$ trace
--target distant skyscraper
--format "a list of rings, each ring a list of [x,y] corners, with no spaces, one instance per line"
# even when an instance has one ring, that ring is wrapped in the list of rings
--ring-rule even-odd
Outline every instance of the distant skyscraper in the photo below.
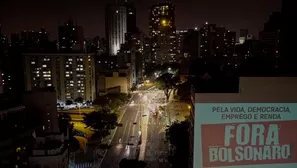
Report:
[[[200,45],[200,57],[205,59],[214,58],[221,58],[225,60],[228,64],[231,63],[233,58],[233,54],[235,47],[236,32],[230,31],[226,29],[227,28],[221,26],[217,26],[214,24],[209,24],[206,22],[202,28],[200,30],[200,38],[201,36]],[[233,65],[236,66],[238,65]]]
[[[185,30],[178,30],[176,31],[177,41],[177,56],[181,59],[187,58],[185,59],[192,58],[197,58],[199,54],[199,33],[198,29],[189,29]]]
[[[152,6],[150,11],[149,26],[149,34],[152,40],[152,58],[158,63],[171,62],[175,62],[176,60],[176,45],[175,22],[175,7],[172,3],[166,2],[164,3],[160,3]]]
[[[136,9],[133,4],[129,3],[127,5],[127,32],[135,33],[133,32],[137,31],[136,22]]]
[[[295,22],[293,21],[295,18],[296,12],[293,6],[294,6],[294,1],[290,0],[282,0],[282,6],[281,11],[282,17],[281,22],[281,29],[280,34],[281,32],[280,39],[280,58],[281,68],[288,74],[292,74],[296,77],[297,69],[297,58],[295,53],[296,53],[296,38],[295,28],[296,30]]]
[[[259,34],[259,38],[263,43],[264,41],[264,48],[265,56],[273,61],[274,66],[277,68],[279,67],[279,45],[280,45],[279,41],[280,37],[281,19],[281,13],[279,12],[275,12],[271,14],[268,21],[264,24],[264,29]]]
[[[75,24],[74,24],[73,20],[69,20],[63,25],[58,27],[59,45],[59,50],[61,51],[65,51],[67,52],[75,50],[76,51],[82,51],[84,47],[84,40],[83,31],[82,27],[78,26]]]
[[[118,51],[119,51],[121,46],[125,41],[125,35],[127,31],[127,9],[125,5],[117,4],[113,4],[115,5],[107,5],[106,8],[105,20],[106,22],[105,27],[106,25],[106,33],[108,44],[109,55],[117,55]]]

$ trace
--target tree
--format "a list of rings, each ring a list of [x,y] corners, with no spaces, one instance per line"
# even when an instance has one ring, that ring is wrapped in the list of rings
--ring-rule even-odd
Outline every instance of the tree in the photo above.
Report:
[[[100,96],[96,97],[96,98],[93,103],[93,105],[96,105],[102,107],[107,107],[109,105],[110,101],[108,98],[109,97],[103,96]]]
[[[69,143],[70,147],[70,151],[72,152],[75,152],[79,150],[80,149],[80,145],[78,140],[74,137],[71,137],[70,140],[70,145]]]
[[[74,101],[74,102],[79,103],[83,103],[84,99],[81,97],[77,97]]]
[[[186,167],[188,166],[188,162],[189,146],[189,131],[190,123],[187,121],[183,121],[181,122],[174,122],[170,127],[166,129],[166,138],[175,148],[175,152],[170,156],[169,157],[169,162],[171,162],[173,168]]]
[[[128,159],[124,158],[120,161],[119,166],[121,168],[145,168],[147,164],[146,162],[137,160],[135,159]]]
[[[166,102],[168,102],[170,96],[171,90],[172,89],[176,86],[176,83],[174,83],[173,76],[172,74],[166,73],[162,75],[155,80],[155,84],[156,88],[157,88],[164,91],[164,93],[166,97]]]
[[[73,124],[71,124],[69,123],[71,119],[71,117],[67,114],[62,114],[61,116],[60,114],[58,118],[59,130],[64,133],[65,136],[68,132],[69,134],[69,143],[70,151],[72,152],[76,152],[79,148],[79,142],[74,136],[74,131],[73,127],[74,128]]]
[[[88,128],[89,127],[92,128],[93,131],[101,138],[103,138],[110,134],[110,130],[115,128],[115,127],[117,124],[117,116],[115,113],[111,113],[110,110],[111,109],[103,108],[101,110],[97,112],[93,112],[86,114],[84,114],[84,122]]]
[[[191,86],[189,81],[187,81],[179,85],[178,86],[177,94],[180,100],[189,99],[191,95],[191,90],[190,86]]]
[[[73,103],[73,101],[71,100],[66,100],[65,104],[68,105],[74,104]]]
[[[71,118],[68,114],[61,114],[60,116],[59,114],[58,120],[59,130],[65,134],[67,134],[67,132],[69,128],[70,125],[69,122]]]
[[[97,97],[93,104],[101,107],[102,108],[108,108],[112,110],[112,111],[116,109],[129,101],[129,95],[128,95],[124,93],[111,93],[106,95]]]

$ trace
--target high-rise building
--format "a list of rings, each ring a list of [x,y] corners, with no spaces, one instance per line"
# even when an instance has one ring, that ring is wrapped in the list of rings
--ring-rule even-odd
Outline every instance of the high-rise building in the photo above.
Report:
[[[200,30],[200,38],[201,36],[200,43],[200,58],[207,59],[219,58],[225,60],[223,61],[227,61],[228,64],[232,62],[232,59],[235,47],[236,37],[236,32],[235,32],[228,30],[224,27],[218,27],[214,24],[209,24],[206,22],[202,28]]]
[[[150,10],[149,27],[149,37],[150,35],[152,42],[151,40],[152,46],[151,45],[152,52],[152,57],[155,62],[160,63],[172,62],[176,62],[176,37],[175,30],[176,32],[175,25],[175,7],[172,3],[168,2],[164,2],[166,3],[160,3],[152,6]]]
[[[119,51],[121,46],[125,41],[125,36],[127,32],[127,8],[125,5],[119,4],[111,4],[106,6],[105,22],[106,32],[106,38],[108,42],[108,49],[109,55],[117,55],[118,51]]]
[[[268,21],[264,24],[264,29],[259,34],[259,38],[264,44],[264,48],[265,56],[273,61],[275,68],[278,68],[279,66],[279,46],[281,23],[281,13],[279,12],[275,12],[271,14]]]
[[[244,43],[248,36],[249,35],[248,30],[249,29],[240,29],[239,39],[239,43],[242,44]]]
[[[28,53],[24,55],[24,67],[26,90],[31,90],[35,88],[39,88],[52,86],[56,88],[57,95],[57,99],[63,101],[68,100],[72,100],[78,97],[81,97],[85,100],[93,101],[95,97],[95,64],[94,55],[85,54],[77,53],[52,54],[44,53]]]
[[[59,132],[58,119],[58,115],[56,102],[57,102],[56,96],[56,92],[54,87],[45,87],[43,88],[34,88],[23,95],[23,102],[26,108],[31,111],[39,111],[37,112],[39,113],[34,115],[40,115],[38,116],[41,121],[42,130],[46,132],[55,133]]]
[[[82,52],[84,48],[84,41],[83,28],[74,23],[73,20],[69,19],[64,25],[60,25],[58,28],[59,49],[61,52],[65,52],[76,51]]]
[[[127,9],[127,33],[133,33],[137,31],[138,30],[136,24],[136,9],[132,3],[128,3],[128,1],[125,5]]]
[[[199,38],[200,38],[198,29],[196,28],[194,29],[180,30],[176,31],[177,41],[177,52],[179,59],[190,58],[197,58],[199,54],[199,42],[200,42]]]
[[[296,33],[293,32],[297,31],[295,29],[295,23],[291,20],[294,20],[296,11],[293,7],[294,5],[294,1],[288,0],[282,0],[281,14],[282,16],[281,22],[280,49],[280,64],[282,70],[287,74],[296,76],[297,71],[297,67],[296,63],[297,61],[297,57],[295,56],[296,50]]]

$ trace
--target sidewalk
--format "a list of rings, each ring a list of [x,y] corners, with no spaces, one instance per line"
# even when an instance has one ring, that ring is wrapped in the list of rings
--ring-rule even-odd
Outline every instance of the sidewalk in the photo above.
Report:
[[[110,135],[106,137],[101,141],[101,139],[91,140],[88,143],[88,145],[85,152],[83,151],[77,151],[74,155],[75,160],[73,164],[72,162],[72,166],[76,166],[77,167],[89,165],[88,167],[99,167],[102,161],[107,150],[100,147],[102,144],[110,145],[111,141],[112,140],[114,136],[116,131],[117,131],[117,126],[115,129],[111,130],[111,131]],[[129,103],[123,106],[118,109],[118,113],[119,117],[118,118],[118,122],[120,122],[122,120],[123,116],[124,115]],[[133,94],[130,100],[131,101],[132,100],[134,95]],[[99,156],[100,157],[96,157],[95,155]],[[101,153],[98,155],[97,154],[97,153]]]
[[[115,127],[112,131],[111,129],[110,135],[106,137],[101,141],[100,139],[96,140],[90,140],[88,143],[88,145],[105,144],[108,144],[109,145],[111,140],[112,140],[117,129],[117,127]],[[122,119],[125,112],[127,108],[129,103],[127,104],[122,107],[121,107],[117,110],[118,112],[118,121],[119,123]],[[132,95],[129,102],[132,100],[134,95]]]
[[[189,116],[190,114],[190,110],[188,106],[188,103],[177,100],[174,97],[174,93],[173,91],[170,95],[168,104],[167,105],[167,110],[168,110],[170,114],[171,123],[175,121],[184,121],[186,116]]]

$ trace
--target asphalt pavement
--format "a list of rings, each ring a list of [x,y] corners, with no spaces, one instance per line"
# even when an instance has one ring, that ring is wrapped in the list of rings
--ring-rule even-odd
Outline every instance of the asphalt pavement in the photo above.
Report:
[[[122,127],[118,127],[111,142],[111,147],[106,153],[102,162],[100,166],[100,168],[115,168],[119,167],[119,162],[124,158],[132,159],[136,159],[137,158],[136,151],[137,150],[139,137],[138,134],[140,130],[139,121],[140,114],[138,110],[139,109],[139,105],[137,105],[137,104],[139,100],[139,95],[135,95],[133,99],[131,100],[135,102],[135,105],[131,106],[128,106],[123,117],[121,121]]]
[[[145,95],[148,100],[153,98],[156,94],[155,92],[136,93],[131,101],[134,101],[134,105],[129,105],[126,110],[121,121],[123,127],[118,127],[111,141],[111,148],[106,152],[102,161],[99,167],[102,168],[119,168],[119,163],[123,158],[132,159],[138,159],[139,155],[139,151],[140,149],[138,144],[142,137],[141,136],[142,119],[146,117],[150,117],[144,115],[143,110],[148,108],[147,105],[143,101],[142,97]],[[147,89],[143,89],[144,91]]]
[[[147,141],[144,160],[148,163],[147,167],[150,168],[168,168],[171,166],[170,165],[167,158],[168,158],[169,150],[168,144],[165,140],[165,131],[167,127],[168,120],[169,119],[161,117],[164,115],[161,114],[156,115],[158,116],[150,115],[149,117],[148,126]],[[164,94],[159,92],[159,93],[153,101],[158,102],[157,105],[158,106],[164,103],[161,101],[155,101],[155,100],[159,100],[163,98]]]
[[[158,91],[153,88],[142,88],[139,92],[134,94],[132,98],[132,103],[134,100],[134,105],[129,105],[122,110],[122,117],[120,121],[123,125],[117,128],[112,135],[106,138],[111,147],[107,150],[100,149],[98,144],[89,145],[86,149],[86,151],[76,154],[75,159],[75,164],[70,167],[81,168],[119,168],[119,163],[123,158],[134,159],[139,159],[141,154],[144,161],[148,162],[148,167],[161,168],[166,168],[170,166],[167,160],[168,148],[168,144],[164,143],[165,137],[166,119],[160,119],[157,117],[151,115],[148,111],[148,107],[154,98],[160,99],[164,95],[162,91]],[[140,138],[142,143],[140,146],[138,145]]]

